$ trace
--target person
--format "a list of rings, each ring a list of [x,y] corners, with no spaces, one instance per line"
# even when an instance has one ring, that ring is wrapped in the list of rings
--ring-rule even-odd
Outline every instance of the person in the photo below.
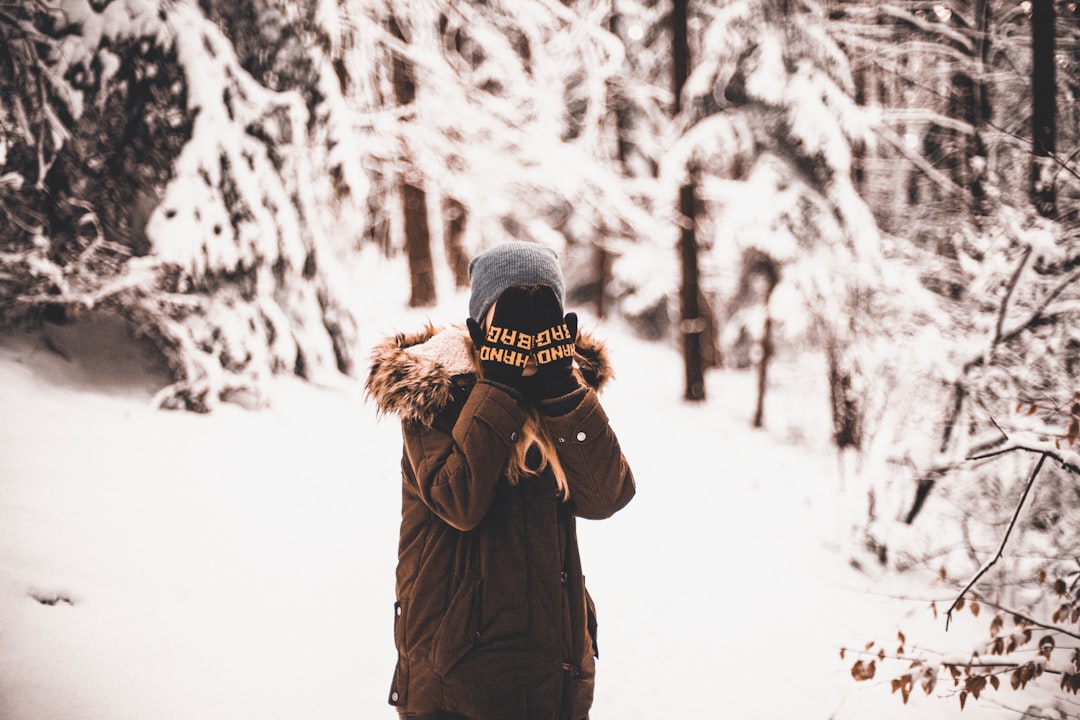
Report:
[[[586,720],[592,703],[597,649],[595,606],[585,586],[574,519],[603,519],[624,507],[635,494],[635,480],[596,393],[612,375],[605,346],[589,334],[578,332],[576,314],[563,314],[564,280],[555,252],[537,243],[511,240],[475,256],[470,263],[469,317],[464,324],[391,337],[374,348],[366,389],[380,412],[399,415],[403,432],[402,499],[394,631],[397,659],[389,699],[402,717],[417,720]]]

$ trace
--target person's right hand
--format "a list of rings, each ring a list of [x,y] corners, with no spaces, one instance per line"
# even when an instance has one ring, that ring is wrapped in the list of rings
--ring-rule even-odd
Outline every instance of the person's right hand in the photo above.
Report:
[[[519,387],[523,371],[532,351],[533,337],[531,326],[531,300],[529,290],[521,287],[510,287],[502,293],[496,303],[486,331],[472,318],[467,319],[467,326],[474,345],[478,352],[482,377],[515,388]]]

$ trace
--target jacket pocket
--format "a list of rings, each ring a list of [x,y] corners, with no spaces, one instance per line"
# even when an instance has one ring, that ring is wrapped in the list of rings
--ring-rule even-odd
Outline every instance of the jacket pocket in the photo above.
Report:
[[[408,677],[409,667],[403,655],[404,645],[404,628],[403,607],[399,600],[394,605],[395,614],[394,625],[394,639],[397,652],[397,661],[388,698],[389,704],[395,706],[404,706],[407,701]]]
[[[482,579],[476,578],[464,581],[453,595],[443,618],[435,632],[432,641],[430,658],[434,671],[441,676],[446,676],[480,639]]]

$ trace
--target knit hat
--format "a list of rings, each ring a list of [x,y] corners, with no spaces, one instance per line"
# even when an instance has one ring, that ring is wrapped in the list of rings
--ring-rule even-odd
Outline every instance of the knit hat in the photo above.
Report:
[[[469,274],[471,285],[471,295],[469,305],[470,316],[478,322],[482,322],[489,309],[507,288],[515,286],[529,286],[545,284],[553,288],[560,304],[564,305],[564,281],[557,255],[552,249],[536,243],[521,241],[510,241],[491,248],[474,257],[469,264]]]

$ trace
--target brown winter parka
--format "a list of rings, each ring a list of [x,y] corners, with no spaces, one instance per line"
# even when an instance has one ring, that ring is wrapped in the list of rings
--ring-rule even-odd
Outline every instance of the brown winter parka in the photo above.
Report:
[[[551,473],[528,476],[511,486],[504,474],[526,417],[518,396],[503,387],[477,380],[468,333],[458,326],[439,330],[429,327],[422,333],[397,335],[376,347],[366,388],[380,410],[401,417],[404,442],[401,524],[397,573],[394,634],[398,655],[389,700],[402,713],[455,712],[473,720],[584,720],[592,703],[597,646],[595,606],[586,589],[579,557],[575,519],[604,519],[626,505],[636,492],[633,477],[596,394],[611,374],[604,346],[584,333],[578,340],[576,368],[585,385],[580,402],[564,416],[540,416],[555,444],[570,490],[569,501],[561,501]]]

